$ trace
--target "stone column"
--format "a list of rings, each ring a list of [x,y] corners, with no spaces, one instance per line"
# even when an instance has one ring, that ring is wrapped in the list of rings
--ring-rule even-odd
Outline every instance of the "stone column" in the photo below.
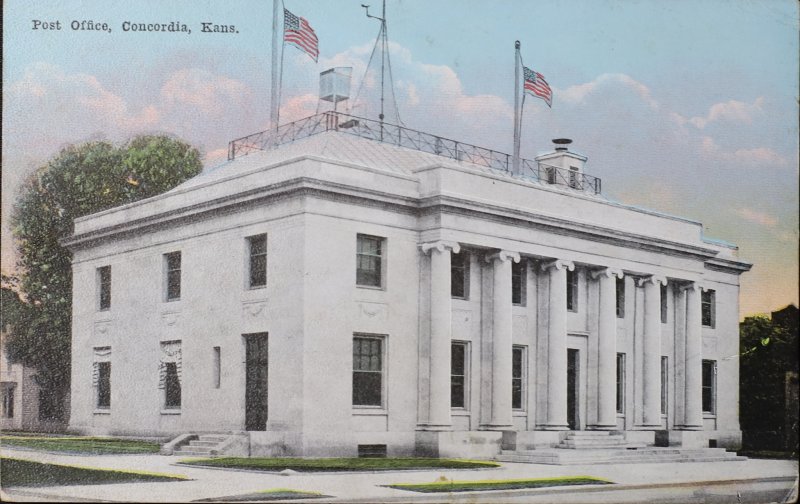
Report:
[[[702,357],[701,286],[696,282],[687,287],[685,358],[684,365],[685,386],[684,393],[684,423],[683,428],[687,430],[699,430],[703,429],[702,404]]]
[[[597,421],[594,428],[609,430],[616,429],[617,424],[616,411],[616,350],[617,328],[616,303],[617,296],[616,289],[616,278],[623,278],[623,274],[619,269],[606,268],[592,272],[592,277],[599,281],[598,343]]]
[[[571,261],[555,260],[541,265],[541,269],[549,274],[550,295],[548,301],[548,355],[547,408],[547,422],[544,428],[551,430],[568,430],[567,413],[567,341],[566,270],[574,271],[574,265]]]
[[[661,297],[660,286],[667,283],[665,277],[653,276],[639,280],[639,285],[645,288],[644,312],[643,359],[642,365],[643,375],[643,427],[659,427],[661,423],[661,384],[660,375],[661,347],[661,330],[660,311]]]
[[[492,320],[492,374],[491,419],[486,428],[497,430],[507,430],[512,428],[512,313],[512,296],[511,261],[519,263],[520,257],[519,253],[502,250],[486,257],[486,261],[493,263]]]
[[[451,370],[451,323],[452,319],[451,298],[451,251],[457,254],[460,250],[459,243],[443,241],[421,244],[422,252],[431,254],[430,273],[430,360],[429,393],[429,414],[426,427],[434,429],[448,429],[451,425],[450,376]]]

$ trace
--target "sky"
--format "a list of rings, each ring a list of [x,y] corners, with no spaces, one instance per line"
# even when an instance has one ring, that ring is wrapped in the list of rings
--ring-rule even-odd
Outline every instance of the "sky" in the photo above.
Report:
[[[798,300],[798,4],[792,0],[404,0],[386,0],[386,11],[395,94],[401,120],[407,127],[505,152],[512,151],[514,87],[514,40],[520,40],[523,63],[544,75],[553,90],[553,108],[531,97],[526,100],[522,122],[522,156],[531,158],[552,148],[551,138],[573,138],[572,149],[589,157],[585,172],[602,178],[605,197],[701,221],[705,236],[738,244],[740,258],[755,265],[741,277],[741,316],[772,311]],[[20,183],[66,145],[100,138],[121,142],[141,133],[169,133],[198,146],[209,169],[225,160],[228,141],[269,127],[272,3],[268,0],[137,0],[3,1],[2,233],[2,272],[14,273],[16,261],[8,221]],[[285,47],[280,121],[284,123],[318,111],[318,73],[334,66],[353,66],[353,95],[361,82],[380,25],[366,17],[360,3],[372,2],[371,15],[380,13],[378,0],[284,0],[284,7],[307,19],[319,37],[319,62],[290,46]],[[125,32],[124,22],[185,24],[191,32]],[[202,22],[234,27],[231,33],[202,33]],[[110,31],[73,29],[90,23],[107,24]],[[59,22],[60,30],[42,28]]]

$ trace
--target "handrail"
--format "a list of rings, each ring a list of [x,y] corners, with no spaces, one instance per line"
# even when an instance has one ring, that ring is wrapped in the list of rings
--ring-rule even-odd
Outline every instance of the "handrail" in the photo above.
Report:
[[[465,161],[499,171],[511,172],[511,155],[396,125],[355,116],[339,112],[330,111],[303,118],[299,120],[281,125],[275,130],[263,131],[233,140],[229,143],[228,154],[229,161],[256,151],[261,151],[327,131],[335,131],[385,143],[445,157],[459,161]],[[575,190],[599,194],[601,190],[601,180],[596,177],[571,170],[567,170],[531,160],[523,159],[521,164],[523,169],[523,175],[543,183],[564,186]]]

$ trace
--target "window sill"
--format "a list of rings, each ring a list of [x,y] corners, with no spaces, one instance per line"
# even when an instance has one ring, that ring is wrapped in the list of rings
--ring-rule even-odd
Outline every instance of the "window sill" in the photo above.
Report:
[[[355,416],[384,416],[388,415],[388,411],[384,407],[357,406],[353,406],[352,415]]]
[[[110,415],[111,413],[110,407],[109,409],[95,409],[93,412],[94,415]]]
[[[382,286],[378,286],[364,285],[356,284],[356,288],[377,291],[382,291],[387,290]]]
[[[468,409],[464,408],[452,408],[451,411],[451,416],[471,416],[471,412]]]
[[[704,412],[703,413],[703,418],[706,419],[716,419],[717,417],[716,413]]]
[[[180,415],[181,413],[181,409],[164,409],[162,408],[160,413],[162,414],[160,415]]]
[[[527,410],[521,409],[515,409],[513,410],[512,411],[512,417],[523,417],[527,416]]]

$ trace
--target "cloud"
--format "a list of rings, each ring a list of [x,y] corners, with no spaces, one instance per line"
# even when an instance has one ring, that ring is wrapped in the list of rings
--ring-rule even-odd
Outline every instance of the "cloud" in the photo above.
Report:
[[[752,104],[750,104],[735,100],[715,104],[710,107],[706,116],[702,117],[693,117],[687,121],[699,129],[703,129],[710,123],[718,121],[724,121],[741,124],[751,124],[755,115],[763,112],[764,97],[758,97]]]
[[[746,220],[769,228],[773,228],[778,224],[778,220],[774,217],[766,213],[744,207],[735,210],[736,215]]]
[[[710,136],[703,136],[700,144],[702,153],[712,158],[722,161],[740,163],[743,165],[752,167],[785,166],[789,164],[788,160],[770,148],[761,147],[746,149],[738,149],[734,151],[724,151]]]
[[[225,76],[213,74],[207,70],[196,68],[186,68],[177,71],[170,75],[161,88],[161,99],[165,107],[191,107],[209,116],[217,116],[224,113],[231,103],[239,103],[249,100],[251,93],[248,87],[240,82]]]
[[[157,124],[161,116],[159,109],[149,104],[134,112],[126,99],[105,87],[95,76],[83,73],[66,73],[58,66],[41,62],[30,65],[25,71],[22,78],[9,86],[6,96],[7,100],[6,114],[10,117],[9,123],[28,138],[37,137],[42,141],[39,145],[54,147],[47,137],[60,137],[51,126],[55,124],[62,126],[70,135],[90,136],[97,130],[113,136],[134,130],[150,128]]]
[[[563,90],[556,89],[554,92],[558,100],[573,104],[580,104],[590,95],[597,93],[614,85],[619,84],[631,90],[641,98],[650,108],[655,110],[659,108],[659,104],[652,96],[650,89],[645,85],[626,74],[613,74],[607,73],[599,76],[590,82],[571,86]]]
[[[303,94],[305,95],[294,96],[285,101],[281,107],[280,124],[295,121],[315,114],[318,102],[318,96],[315,94]]]

